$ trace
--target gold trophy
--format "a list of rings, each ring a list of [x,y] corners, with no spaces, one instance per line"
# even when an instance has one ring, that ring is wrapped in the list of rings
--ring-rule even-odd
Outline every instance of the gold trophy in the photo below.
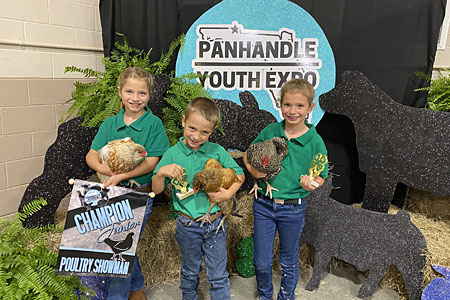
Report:
[[[182,200],[194,194],[194,190],[192,188],[188,187],[189,182],[188,181],[188,176],[186,173],[184,167],[183,170],[183,174],[181,180],[173,179],[171,181],[172,186],[180,192],[175,193],[179,199]]]
[[[325,169],[325,165],[326,165],[328,161],[327,156],[320,153],[318,153],[314,155],[313,159],[310,164],[309,175],[312,181],[311,180],[311,185],[315,186],[313,187],[318,187],[319,185],[320,184],[313,180],[315,177],[320,175],[321,172]]]

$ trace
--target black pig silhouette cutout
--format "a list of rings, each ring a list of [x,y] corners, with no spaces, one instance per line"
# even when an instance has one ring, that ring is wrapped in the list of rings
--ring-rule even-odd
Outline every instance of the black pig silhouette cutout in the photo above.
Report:
[[[44,169],[43,173],[31,181],[26,190],[19,206],[19,211],[22,211],[23,207],[35,199],[42,197],[46,199],[49,204],[40,213],[29,217],[22,224],[27,227],[39,227],[54,223],[54,215],[62,199],[70,192],[72,187],[68,183],[69,178],[87,179],[95,173],[85,164],[85,157],[89,150],[91,143],[97,132],[98,128],[89,128],[81,126],[82,117],[77,117],[59,125],[57,139],[48,149],[45,156]],[[214,99],[222,114],[222,125],[226,134],[225,138],[219,133],[214,133],[210,140],[217,142],[226,148],[233,148],[245,151],[253,140],[265,126],[276,121],[275,117],[267,111],[261,110],[254,96],[249,92],[244,92],[239,95],[242,106],[227,100]],[[166,104],[163,97],[170,85],[169,77],[162,75],[155,75],[155,82],[148,105],[155,115],[162,118],[162,110]],[[236,161],[243,165],[241,158]],[[248,173],[246,178],[250,178]],[[161,202],[166,202],[163,198]]]
[[[214,99],[221,113],[221,124],[226,136],[224,136],[216,130],[210,137],[210,141],[217,143],[227,149],[234,149],[242,151],[246,151],[252,141],[256,138],[260,131],[268,125],[277,121],[273,115],[267,111],[260,109],[257,101],[251,92],[246,91],[239,93],[239,98],[242,106],[228,100],[218,99]],[[245,180],[240,189],[241,190],[250,190],[253,184],[251,179],[251,175],[247,170],[243,162],[242,158],[235,158],[236,162],[243,168],[245,176]]]

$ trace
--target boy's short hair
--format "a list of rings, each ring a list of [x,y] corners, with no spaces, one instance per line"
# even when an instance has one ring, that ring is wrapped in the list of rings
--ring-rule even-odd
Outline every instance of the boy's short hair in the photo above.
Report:
[[[121,91],[123,87],[126,83],[129,78],[139,79],[140,80],[144,80],[147,84],[148,89],[149,93],[150,93],[153,86],[153,78],[151,74],[146,70],[140,67],[135,66],[131,66],[127,68],[119,75],[118,82],[118,86]]]
[[[291,92],[298,92],[306,96],[310,105],[312,104],[314,100],[315,92],[314,88],[308,81],[304,79],[294,78],[284,83],[280,91],[280,98],[278,99],[280,104],[281,104],[286,93]]]
[[[220,112],[215,102],[209,98],[203,97],[197,97],[190,101],[186,108],[185,113],[185,120],[188,120],[189,116],[194,112],[198,112],[207,120],[212,123],[216,126],[218,121],[220,117]]]

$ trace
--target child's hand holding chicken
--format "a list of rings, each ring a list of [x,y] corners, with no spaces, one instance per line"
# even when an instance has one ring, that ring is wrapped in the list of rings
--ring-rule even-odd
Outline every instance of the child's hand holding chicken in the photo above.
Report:
[[[234,195],[230,190],[222,188],[217,192],[207,192],[206,194],[208,195],[210,202],[217,203],[221,203],[221,202],[229,200]]]

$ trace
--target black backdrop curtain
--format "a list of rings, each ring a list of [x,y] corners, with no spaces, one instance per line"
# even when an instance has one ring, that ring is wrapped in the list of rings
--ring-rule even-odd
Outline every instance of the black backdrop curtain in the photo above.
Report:
[[[292,0],[312,15],[324,31],[334,52],[337,74],[336,83],[340,81],[341,74],[347,70],[357,70],[363,73],[396,101],[410,106],[423,107],[426,100],[426,94],[414,92],[416,88],[424,86],[425,82],[413,73],[417,71],[431,74],[435,56],[439,31],[444,16],[446,0]],[[161,54],[167,50],[170,43],[179,35],[186,32],[192,23],[208,9],[221,1],[209,0],[100,0],[100,12],[105,56],[109,56],[117,36],[116,31],[125,34],[131,46],[146,50],[153,48],[151,59],[158,60]],[[365,182],[364,174],[359,171],[353,126],[348,118],[326,113],[317,128],[327,144],[330,161],[334,163],[334,173],[341,175],[335,179],[334,185],[342,187],[331,194],[335,199],[347,203],[361,201]],[[398,189],[396,197],[401,200],[404,195],[404,189]]]

